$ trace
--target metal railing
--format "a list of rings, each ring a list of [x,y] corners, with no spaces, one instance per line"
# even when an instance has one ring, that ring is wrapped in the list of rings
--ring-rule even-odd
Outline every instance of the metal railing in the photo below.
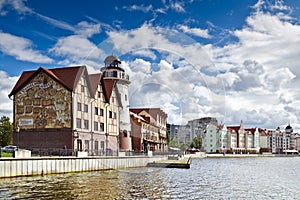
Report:
[[[41,157],[46,156],[76,156],[78,151],[73,149],[59,148],[27,148],[27,150],[30,150],[32,156],[37,156]],[[102,150],[97,150],[87,149],[89,150],[84,150],[85,153],[86,151],[88,156],[119,156],[121,152],[125,156],[147,156],[149,152],[145,151],[120,151],[109,149],[105,150],[101,149]],[[183,154],[184,152],[163,151],[152,151],[152,155],[154,156],[163,155],[170,155]]]

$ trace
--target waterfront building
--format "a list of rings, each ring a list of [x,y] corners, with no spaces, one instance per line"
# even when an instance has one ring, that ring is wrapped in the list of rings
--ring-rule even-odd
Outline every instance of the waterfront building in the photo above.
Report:
[[[130,151],[132,146],[131,141],[131,127],[129,110],[129,106],[128,87],[130,83],[129,78],[124,69],[120,67],[121,61],[116,56],[112,55],[106,58],[104,62],[105,66],[101,70],[103,77],[105,88],[108,94],[111,92],[109,88],[114,88],[118,95],[112,97],[112,101],[117,101],[119,110],[118,116],[119,116],[118,120],[119,126],[119,134],[120,149],[123,150]]]
[[[231,141],[229,148],[229,152],[238,153],[259,153],[260,149],[260,135],[263,130],[259,128],[255,128],[245,129],[243,125],[243,123],[241,120],[240,126],[228,126],[229,135],[229,139],[227,140]]]
[[[296,148],[295,148],[299,153],[300,151],[300,135],[298,134],[297,133],[295,138],[296,144]]]
[[[238,141],[237,132],[233,129],[229,128],[228,130],[229,132],[228,136],[229,134],[229,140],[230,142],[228,148],[230,152],[234,152],[234,151],[237,147],[237,139]]]
[[[204,135],[203,139],[204,143],[203,144],[204,151],[208,153],[216,153],[219,148],[219,144],[220,137],[219,128],[214,124],[208,124],[204,132]]]
[[[260,128],[251,128],[249,129],[245,129],[246,140],[245,145],[246,152],[253,153],[259,153],[260,151],[260,132],[264,131]]]
[[[13,116],[14,126],[13,143],[21,148],[45,150],[48,149],[66,149],[73,153],[77,151],[86,151],[91,155],[100,155],[115,152],[119,150],[119,131],[130,133],[129,118],[124,117],[129,112],[126,108],[128,104],[120,98],[120,94],[124,97],[129,94],[126,88],[130,82],[123,69],[119,67],[120,62],[117,57],[112,56],[105,59],[105,67],[101,73],[89,75],[85,66],[80,66],[61,68],[46,69],[41,67],[36,70],[23,72],[16,84],[9,95],[10,98],[13,97]],[[122,117],[122,123],[119,122]]]
[[[229,149],[228,150],[229,144],[229,133],[225,124],[218,126],[219,130],[220,139],[219,140],[219,148],[216,150],[221,153],[226,153]]]
[[[273,130],[266,130],[263,132],[261,132],[261,136],[260,141],[261,152],[280,153],[285,153],[294,152],[297,148],[297,138],[298,134],[293,132],[293,128],[289,124],[285,129],[284,131],[281,131],[279,126],[277,129]]]
[[[269,135],[268,132],[268,130],[264,130],[260,132],[260,141],[259,139],[260,152],[270,152],[269,148],[270,144],[269,145],[270,141],[268,136]]]
[[[167,114],[159,108],[130,108],[130,117],[131,127],[132,149],[138,151],[167,151],[167,137],[166,133],[167,123]]]

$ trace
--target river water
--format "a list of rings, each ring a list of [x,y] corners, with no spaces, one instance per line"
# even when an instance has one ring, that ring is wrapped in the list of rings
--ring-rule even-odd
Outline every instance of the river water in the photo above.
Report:
[[[215,158],[193,159],[192,164],[190,169],[150,168],[140,168],[95,172],[29,177],[6,179],[0,179],[0,199],[260,199],[300,199],[300,157],[274,157],[272,158]]]

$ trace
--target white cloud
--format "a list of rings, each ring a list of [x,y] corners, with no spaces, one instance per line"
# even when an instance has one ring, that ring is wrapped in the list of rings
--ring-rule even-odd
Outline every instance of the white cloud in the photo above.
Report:
[[[88,38],[94,35],[95,34],[100,33],[101,29],[100,31],[100,24],[91,24],[85,21],[81,21],[83,22],[78,23],[75,28],[75,34],[77,34]]]
[[[7,73],[3,71],[0,70],[0,116],[4,116],[3,115],[10,117],[11,120],[12,118],[12,116],[13,102],[9,100],[8,95],[11,91],[18,79],[18,77],[9,77]]]
[[[4,9],[7,7],[11,7],[20,14],[23,14],[32,12],[32,10],[26,6],[25,5],[23,0],[1,0],[0,3],[0,11],[1,15],[6,15],[7,13],[8,12]]]
[[[129,11],[141,11],[145,13],[146,13],[152,10],[153,8],[153,7],[151,4],[147,6],[145,5],[138,5],[124,6],[123,8]]]
[[[176,1],[175,2],[171,1],[169,2],[170,4],[169,5],[171,9],[172,9],[178,12],[185,12],[184,6],[184,2],[180,2]]]
[[[73,36],[63,37],[65,38],[60,38],[57,42],[49,51],[49,52],[55,54],[53,55],[58,56],[64,58],[63,62],[62,63],[68,64],[72,63],[83,64],[88,60],[94,60],[94,59],[98,60],[102,58],[103,59],[104,54],[102,50],[101,50],[93,43],[84,37],[77,35],[71,35]]]
[[[187,26],[183,25],[180,25],[177,27],[185,33],[193,35],[198,37],[207,38],[211,38],[211,34],[210,36],[207,29],[202,30],[204,29],[196,28],[191,28]]]
[[[136,72],[141,72],[147,74],[149,74],[151,71],[151,63],[143,60],[144,59],[139,59],[137,58],[132,64],[132,70]]]
[[[4,53],[8,55],[13,56],[18,60],[31,62],[36,63],[52,63],[53,61],[52,59],[38,51],[33,49],[32,47],[33,45],[31,41],[25,38],[16,36],[6,33],[0,32],[0,50]]]
[[[40,14],[36,12],[33,12],[33,14],[34,14],[40,18],[41,19],[50,24],[54,26],[62,29],[71,31],[75,31],[75,28],[71,25],[63,21],[57,20],[53,18]]]
[[[287,14],[265,11],[273,7],[263,1],[259,1],[254,7],[257,10],[247,18],[245,26],[241,29],[233,31],[233,35],[238,39],[236,43],[231,43],[224,47],[206,46],[216,66],[222,73],[217,76],[222,77],[226,87],[226,120],[228,124],[236,123],[241,119],[249,125],[270,128],[275,128],[291,122],[296,127],[300,127],[299,117],[297,109],[300,99],[298,94],[299,90],[296,85],[300,83],[299,77],[300,71],[298,67],[300,49],[299,44],[300,27],[297,23],[293,22],[292,17]],[[282,4],[278,4],[271,9],[276,10],[290,10]]]
[[[132,54],[140,49],[155,49],[166,57],[157,64],[158,70],[148,74],[131,67],[132,95],[141,97],[132,101],[133,105],[169,105],[169,114],[171,122],[179,119],[186,121],[197,117],[210,116],[215,116],[219,118],[225,117],[224,121],[229,125],[237,124],[242,120],[249,126],[256,126],[264,128],[272,128],[283,125],[290,121],[296,127],[300,127],[297,108],[300,104],[300,96],[296,85],[300,83],[299,77],[300,73],[298,66],[300,49],[299,44],[300,26],[293,22],[288,14],[265,12],[266,6],[264,2],[260,0],[255,7],[256,11],[247,18],[245,27],[231,32],[237,38],[237,42],[228,44],[220,47],[209,45],[201,46],[197,43],[181,43],[183,37],[178,35],[176,31],[172,31],[167,28],[156,27],[146,24],[137,29],[125,32],[118,32],[112,31],[107,34],[114,47],[121,54]],[[184,26],[178,27],[190,34],[197,31]],[[172,40],[172,36],[176,36],[177,40]],[[164,99],[158,94],[164,94]],[[282,4],[281,10],[285,9]]]

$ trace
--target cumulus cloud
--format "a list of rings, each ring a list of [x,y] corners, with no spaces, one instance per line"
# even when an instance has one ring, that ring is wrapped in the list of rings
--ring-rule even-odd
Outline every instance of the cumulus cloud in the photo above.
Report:
[[[201,46],[197,43],[180,43],[178,38],[184,38],[166,28],[161,32],[161,28],[146,24],[137,29],[120,33],[113,31],[108,33],[113,46],[121,55],[135,52],[139,49],[156,49],[165,57],[157,63],[151,63],[151,68],[155,70],[147,74],[136,67],[131,67],[132,82],[133,96],[139,96],[138,101],[133,98],[132,105],[168,105],[172,104],[169,116],[178,116],[169,120],[180,119],[184,121],[199,117],[208,116],[225,117],[222,121],[228,124],[235,124],[242,120],[249,126],[259,126],[265,128],[273,128],[285,124],[289,121],[297,126],[298,116],[295,108],[300,105],[298,91],[294,83],[300,83],[298,79],[300,71],[297,66],[299,62],[298,56],[300,51],[297,40],[300,26],[293,22],[288,14],[267,12],[261,7],[266,4],[262,1],[255,4],[255,11],[247,19],[244,27],[231,32],[233,36],[237,38],[236,42],[221,46],[207,45]],[[190,34],[193,32],[185,26],[181,26],[180,28]],[[277,4],[277,10],[289,10],[282,5]],[[164,101],[159,94],[170,94],[164,96]],[[172,36],[176,36],[177,41],[172,40]],[[148,38],[142,37],[146,34]],[[148,64],[146,69],[150,69]],[[139,87],[144,88],[139,91]],[[175,112],[180,110],[180,114]]]
[[[56,56],[58,56],[64,58],[61,62],[61,64],[69,65],[72,64],[85,64],[88,62],[94,65],[94,67],[99,67],[99,63],[91,61],[95,60],[97,61],[104,57],[103,51],[101,50],[93,43],[86,38],[79,35],[71,35],[73,36],[64,37],[59,39],[55,45],[48,51]]]
[[[246,19],[246,25],[241,29],[235,30],[231,33],[238,39],[236,43],[227,44],[226,46],[218,47],[210,45],[206,47],[218,69],[222,72],[218,75],[223,79],[226,90],[226,116],[228,124],[235,123],[242,119],[244,122],[254,126],[260,126],[268,128],[273,128],[290,122],[299,127],[298,123],[299,119],[294,109],[299,103],[299,95],[295,95],[300,90],[295,86],[299,81],[300,72],[298,66],[300,49],[298,43],[300,31],[300,26],[294,22],[290,16],[281,12],[270,12],[270,7],[272,11],[279,10],[284,10],[288,12],[289,8],[278,2],[272,7],[264,1],[260,1],[254,6],[255,12]]]
[[[11,34],[7,33],[0,32],[0,50],[4,53],[11,56],[15,57],[18,60],[31,62],[38,63],[49,63],[53,62],[53,60],[47,56],[42,54],[41,52],[33,49],[33,45],[31,41],[25,38],[16,36]]]

